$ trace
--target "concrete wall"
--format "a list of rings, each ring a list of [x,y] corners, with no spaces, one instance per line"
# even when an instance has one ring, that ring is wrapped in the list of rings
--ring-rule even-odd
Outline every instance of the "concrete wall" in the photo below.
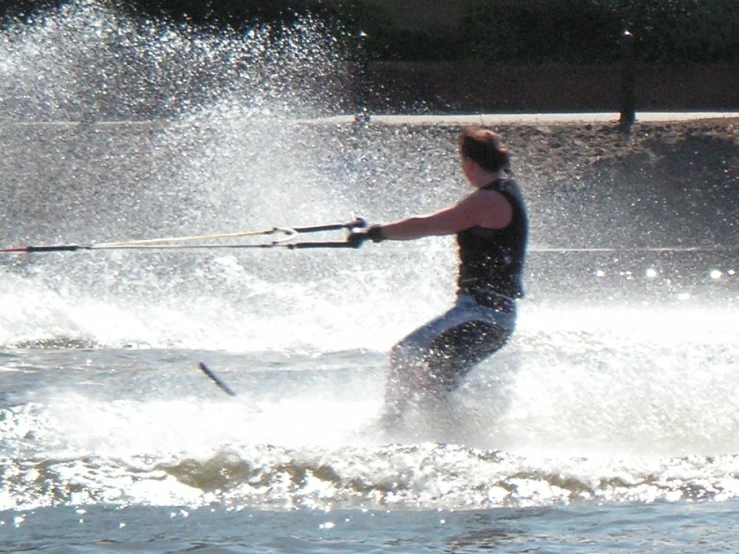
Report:
[[[423,28],[456,27],[460,16],[462,1],[458,0],[367,0],[382,6],[392,14],[399,28],[409,28],[416,29]]]
[[[368,107],[373,113],[427,111],[438,113],[619,111],[621,107],[621,64],[603,65],[574,65],[554,64],[518,67],[447,63],[380,62],[370,64],[367,77]],[[636,111],[739,111],[736,66],[717,64],[679,68],[639,65],[636,70]]]

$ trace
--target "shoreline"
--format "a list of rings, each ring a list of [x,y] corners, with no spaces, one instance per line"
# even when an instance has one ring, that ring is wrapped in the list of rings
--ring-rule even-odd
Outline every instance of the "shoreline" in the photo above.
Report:
[[[458,114],[407,115],[397,114],[368,114],[366,122],[356,115],[339,115],[314,118],[297,118],[291,121],[301,124],[355,124],[398,126],[403,125],[420,126],[424,125],[432,126],[493,125],[572,125],[595,124],[617,124],[621,118],[619,112],[581,112],[577,113],[559,112],[560,113],[480,113]],[[700,112],[637,112],[634,126],[643,123],[676,123],[710,121],[726,121],[739,120],[739,111],[702,111]],[[145,120],[109,120],[77,121],[73,120],[41,121],[0,120],[0,127],[7,126],[37,127],[54,126],[108,126],[123,125],[142,126],[168,123],[178,125],[189,123],[175,119],[147,119]]]
[[[452,125],[482,125],[505,124],[531,125],[604,124],[618,123],[621,114],[615,112],[570,113],[562,112],[560,113],[498,113],[419,115],[373,114],[368,115],[368,124],[400,125],[431,125],[435,126]],[[739,112],[713,112],[637,112],[635,123],[664,123],[715,120],[728,120],[739,119]],[[340,124],[357,122],[357,116],[342,115],[323,118],[298,120],[305,123],[333,123]]]

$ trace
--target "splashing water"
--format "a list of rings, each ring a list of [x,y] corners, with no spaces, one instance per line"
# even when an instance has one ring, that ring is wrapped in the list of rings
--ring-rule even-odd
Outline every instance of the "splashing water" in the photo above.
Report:
[[[341,218],[349,221],[356,206],[354,190],[344,188],[358,180],[353,150],[359,147],[350,131],[321,144],[326,134],[321,128],[296,125],[295,120],[335,111],[346,94],[345,70],[337,55],[336,39],[328,35],[320,22],[305,18],[288,28],[257,27],[244,34],[229,33],[209,34],[189,27],[149,22],[135,23],[97,3],[81,1],[41,14],[30,25],[14,24],[0,44],[3,74],[2,103],[5,189],[12,202],[4,207],[4,219],[16,223],[4,239],[19,242],[74,241],[85,243],[131,238],[313,224]],[[212,254],[49,258],[11,261],[27,277],[20,282],[26,293],[18,296],[14,276],[3,276],[11,308],[7,321],[5,344],[42,339],[64,334],[101,344],[170,344],[176,334],[190,346],[225,329],[239,328],[238,337],[264,327],[263,322],[253,323],[255,307],[281,314],[279,337],[333,318],[336,293],[324,290],[326,281],[353,277],[336,256],[318,254],[309,260],[292,254],[270,252],[261,257]],[[171,336],[165,321],[184,315],[183,325]],[[324,314],[318,321],[298,315],[293,327],[290,314]],[[183,301],[196,291],[201,300],[182,309]],[[116,323],[90,330],[89,321]],[[55,328],[36,334],[51,319]],[[306,279],[296,284],[296,271]]]
[[[227,106],[244,116],[265,115],[292,117],[309,117],[335,110],[344,100],[343,69],[334,38],[319,21],[307,17],[286,28],[263,25],[242,34],[225,30],[215,33],[165,22],[135,21],[95,0],[77,0],[52,10],[38,12],[28,24],[12,24],[0,38],[0,67],[3,77],[0,111],[4,119],[19,121],[135,121],[193,116],[213,105]]]

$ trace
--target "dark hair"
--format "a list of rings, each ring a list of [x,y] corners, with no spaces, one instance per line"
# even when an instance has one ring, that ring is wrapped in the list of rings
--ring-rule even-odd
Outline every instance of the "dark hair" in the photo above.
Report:
[[[479,126],[473,126],[463,130],[459,136],[458,141],[460,154],[464,157],[471,159],[478,164],[485,170],[493,172],[501,170],[509,170],[510,158],[509,150],[503,145],[499,135],[492,131]]]

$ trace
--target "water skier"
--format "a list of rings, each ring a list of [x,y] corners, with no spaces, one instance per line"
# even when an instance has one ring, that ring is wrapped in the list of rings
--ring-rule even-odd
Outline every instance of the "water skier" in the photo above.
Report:
[[[415,396],[428,396],[441,399],[460,386],[463,379],[475,365],[493,354],[506,344],[514,331],[516,318],[516,300],[524,296],[522,277],[527,245],[528,223],[525,203],[519,186],[510,175],[510,154],[498,135],[490,130],[475,126],[463,130],[458,139],[461,168],[466,178],[475,190],[455,205],[426,216],[417,216],[371,227],[351,234],[348,240],[358,247],[366,240],[411,240],[429,236],[456,235],[460,260],[458,273],[456,302],[450,310],[411,333],[392,348],[390,355],[390,371],[386,385],[384,422],[388,426],[400,421],[408,405]]]

